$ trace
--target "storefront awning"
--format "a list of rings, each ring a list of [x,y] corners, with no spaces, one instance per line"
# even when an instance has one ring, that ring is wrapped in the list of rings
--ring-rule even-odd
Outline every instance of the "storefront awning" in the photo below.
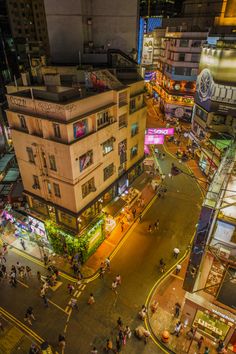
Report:
[[[125,207],[127,203],[121,198],[117,198],[119,199],[113,201],[110,203],[104,208],[103,209],[104,212],[113,217],[115,217],[121,210],[121,209]]]

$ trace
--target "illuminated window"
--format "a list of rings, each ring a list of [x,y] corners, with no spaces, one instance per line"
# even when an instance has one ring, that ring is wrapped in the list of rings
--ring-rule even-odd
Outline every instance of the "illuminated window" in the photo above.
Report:
[[[83,155],[79,157],[80,171],[81,172],[91,165],[92,165],[93,161],[93,150],[90,150],[84,154]]]
[[[114,140],[115,140],[113,137],[105,141],[102,145],[103,151],[103,155],[105,155],[112,151],[113,151],[114,147]]]
[[[130,151],[130,159],[133,159],[136,155],[137,157],[138,151],[138,144],[137,144],[131,148]]]
[[[131,137],[132,137],[138,134],[139,130],[138,127],[138,123],[136,122],[137,123],[133,123],[131,126]]]

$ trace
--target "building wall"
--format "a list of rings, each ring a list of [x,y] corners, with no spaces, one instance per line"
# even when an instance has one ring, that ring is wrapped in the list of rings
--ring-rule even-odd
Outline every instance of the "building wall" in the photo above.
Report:
[[[66,2],[63,0],[45,0],[45,6],[51,53],[51,57],[53,62],[61,63],[65,62],[74,63],[79,63],[79,50],[83,56],[85,45],[88,49],[88,43],[93,42],[95,48],[99,48],[104,47],[104,49],[113,48],[120,49],[126,52],[130,52],[132,48],[136,48],[137,34],[138,7],[137,0],[124,1],[116,0],[112,2],[112,7],[110,0],[83,0]]]

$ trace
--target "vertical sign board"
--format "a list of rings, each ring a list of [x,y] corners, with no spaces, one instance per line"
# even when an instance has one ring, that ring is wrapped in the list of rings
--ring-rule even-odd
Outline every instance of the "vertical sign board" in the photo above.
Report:
[[[212,222],[215,210],[210,208],[203,205],[201,212],[191,251],[188,265],[183,285],[183,289],[189,292],[193,291],[202,259],[206,245],[207,240],[209,232]]]

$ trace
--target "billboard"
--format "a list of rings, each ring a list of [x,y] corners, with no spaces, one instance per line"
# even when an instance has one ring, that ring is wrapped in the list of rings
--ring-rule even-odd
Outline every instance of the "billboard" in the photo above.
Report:
[[[164,144],[164,135],[147,135],[146,133],[145,137],[145,141],[144,144],[147,145],[160,145]]]
[[[144,37],[143,43],[142,60],[142,64],[147,65],[151,65],[153,61],[153,48],[154,38],[152,37]]]
[[[149,82],[155,80],[156,80],[156,72],[154,71],[145,71],[144,80],[145,82]]]
[[[183,285],[183,289],[191,293],[194,289],[195,283],[196,282],[199,269],[205,249],[208,236],[214,214],[214,209],[209,208],[203,205],[200,216],[191,251],[188,265]]]
[[[74,122],[73,128],[74,134],[74,138],[77,139],[82,137],[87,134],[88,131],[87,120],[83,120],[79,121],[75,123]]]
[[[146,129],[146,134],[151,135],[174,135],[174,128],[150,128]]]

